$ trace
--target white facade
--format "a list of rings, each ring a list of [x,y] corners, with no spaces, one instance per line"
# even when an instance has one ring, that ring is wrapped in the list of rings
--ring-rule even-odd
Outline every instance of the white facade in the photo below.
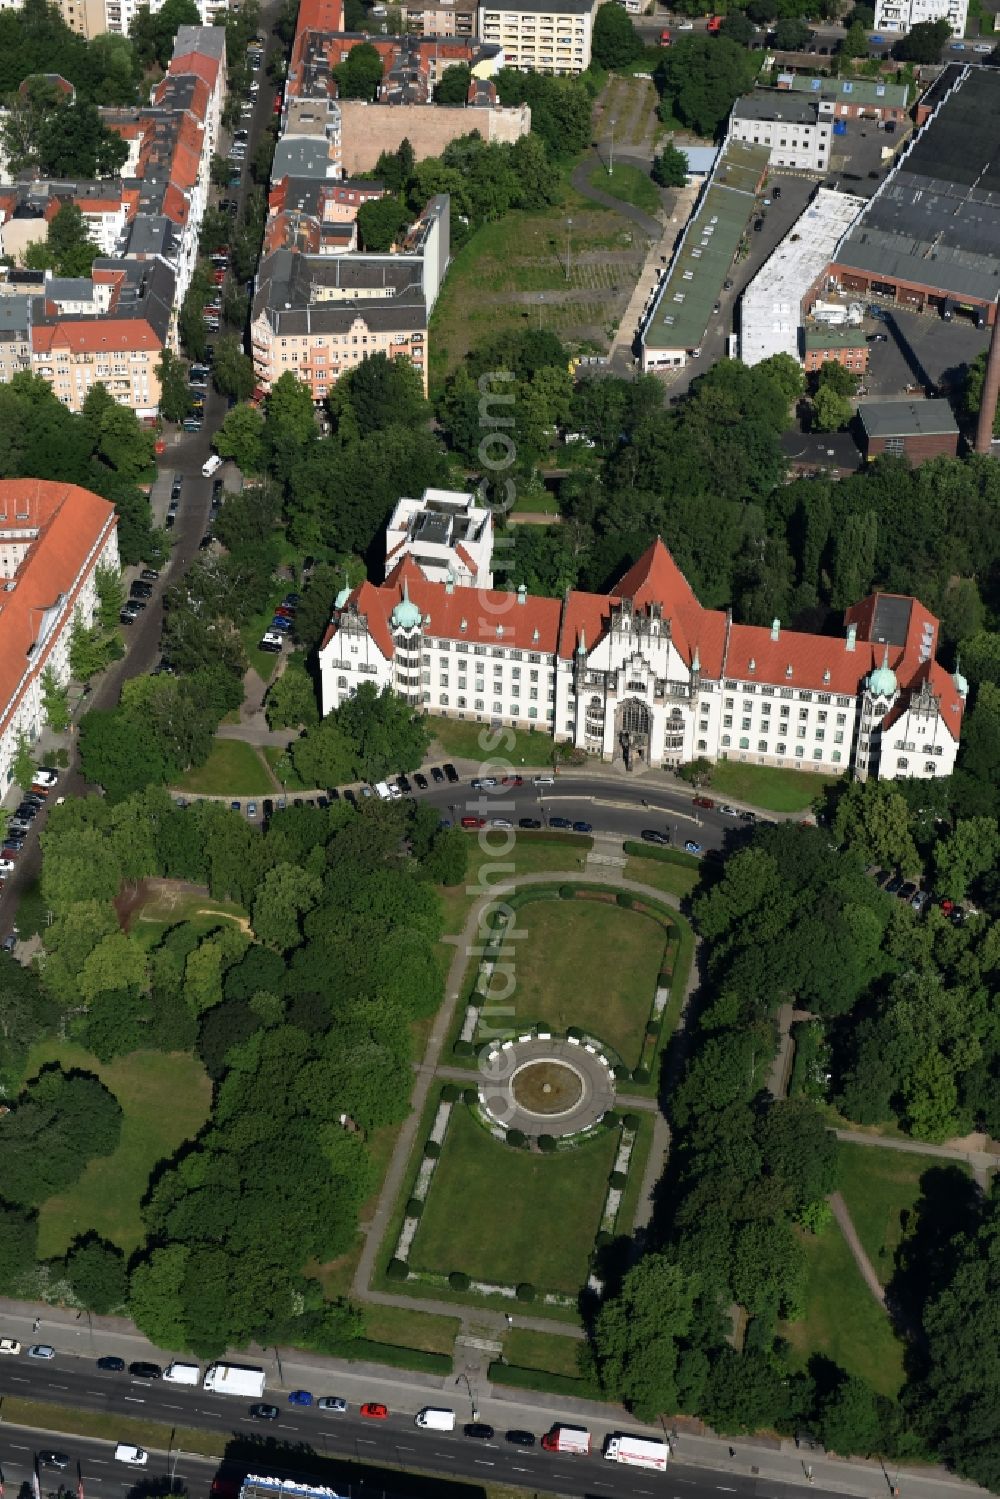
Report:
[[[828,171],[833,127],[832,117],[820,118],[817,106],[797,95],[784,92],[758,90],[735,103],[729,132],[733,138],[748,144],[765,146],[770,150],[770,165],[819,173]]]
[[[401,498],[390,520],[386,535],[386,575],[405,556],[411,556],[428,580],[440,583],[451,581],[465,587],[492,589],[493,517],[490,508],[476,505],[472,493],[427,488],[421,499]]]
[[[118,570],[117,522],[112,504],[76,486],[36,480],[0,481],[0,794],[6,791],[13,779],[13,763],[21,736],[33,744],[44,726],[43,678],[49,669],[62,686],[70,679],[69,646],[77,617],[86,625],[92,623],[98,601],[95,576],[100,568]]]
[[[518,69],[552,74],[577,75],[588,68],[591,60],[593,19],[597,0],[557,0],[533,4],[528,0],[513,0],[509,7],[481,3],[479,7],[479,35],[484,42],[502,47],[506,65]]]
[[[875,28],[877,32],[900,34],[909,32],[915,24],[932,22],[943,19],[947,20],[954,38],[960,39],[965,35],[968,6],[967,0],[876,0]]]
[[[328,714],[368,680],[378,689],[391,688],[428,712],[490,724],[542,730],[607,761],[676,765],[700,756],[838,774],[851,768],[858,777],[948,776],[955,765],[966,684],[933,661],[938,622],[914,599],[875,594],[848,612],[846,639],[785,632],[777,619],[770,628],[734,625],[731,615],[701,608],[661,541],[654,544],[608,596],[573,593],[562,601],[428,582],[410,556],[402,559],[379,588],[369,584],[342,594],[320,651],[322,710]]]
[[[840,240],[864,207],[865,200],[855,195],[820,189],[802,214],[742,294],[738,353],[742,361],[751,366],[781,352],[800,358],[799,331],[802,324],[802,301],[827,267]]]

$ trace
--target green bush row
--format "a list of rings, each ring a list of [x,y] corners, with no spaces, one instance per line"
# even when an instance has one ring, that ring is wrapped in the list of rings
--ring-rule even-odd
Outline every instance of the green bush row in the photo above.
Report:
[[[646,844],[641,842],[626,841],[623,846],[626,854],[692,869],[702,869],[702,863],[700,859],[681,850]]]
[[[448,1355],[382,1343],[363,1338],[343,1342],[335,1354],[349,1361],[368,1361],[436,1375],[449,1375],[453,1369],[453,1358]]]
[[[493,1383],[521,1389],[531,1390],[584,1399],[603,1399],[601,1392],[589,1381],[579,1378],[502,1363],[495,1361],[489,1365],[488,1378]]]

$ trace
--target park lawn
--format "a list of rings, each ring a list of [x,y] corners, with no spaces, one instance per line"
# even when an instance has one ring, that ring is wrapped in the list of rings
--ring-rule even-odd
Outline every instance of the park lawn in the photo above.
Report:
[[[728,760],[720,760],[711,768],[709,792],[716,798],[731,798],[768,811],[790,813],[807,811],[815,800],[823,795],[827,788],[836,784],[838,779],[820,775],[807,770],[799,771],[780,767],[756,766]]]
[[[79,1045],[50,1039],[30,1048],[24,1076],[33,1077],[44,1064],[57,1061],[65,1068],[77,1067],[96,1074],[118,1099],[124,1113],[120,1143],[113,1155],[92,1160],[75,1186],[48,1199],[39,1209],[38,1256],[44,1260],[64,1254],[73,1237],[93,1229],[129,1253],[145,1237],[139,1211],[154,1167],[197,1133],[208,1116],[211,1100],[211,1084],[202,1066],[192,1055],[139,1051],[105,1064]]]
[[[129,930],[147,950],[152,950],[160,941],[167,930],[182,922],[189,923],[199,934],[206,934],[219,926],[221,921],[229,921],[249,931],[249,923],[245,909],[234,902],[214,900],[207,893],[178,889],[155,890],[151,899],[142,905],[132,916]]]
[[[459,1317],[450,1317],[414,1310],[367,1303],[363,1309],[365,1337],[376,1342],[448,1355],[453,1353],[455,1340],[461,1325]]]
[[[498,730],[485,723],[430,716],[426,720],[442,759],[456,757],[481,763],[488,761],[499,767],[498,774],[517,772],[521,766],[551,768],[555,746],[550,734],[543,729],[535,733],[506,727]]]
[[[625,878],[647,885],[657,890],[674,895],[682,899],[690,895],[700,882],[700,870],[640,856],[630,855],[627,860],[624,871]]]
[[[921,1177],[929,1170],[951,1169],[967,1181],[969,1171],[962,1163],[945,1161],[940,1158],[842,1143],[839,1148],[838,1167],[838,1185],[862,1243],[882,1284],[887,1284],[895,1270],[895,1252],[905,1235],[908,1217],[912,1220],[913,1211],[922,1194]]]
[[[186,793],[234,798],[267,796],[273,792],[274,786],[257,750],[240,740],[216,739],[206,764],[185,773],[174,789]]]
[[[560,516],[557,495],[545,487],[538,486],[519,491],[510,514],[543,515],[554,520]]]
[[[504,1357],[508,1363],[519,1367],[534,1369],[567,1377],[580,1378],[578,1354],[586,1346],[578,1340],[553,1332],[544,1332],[515,1328],[511,1328],[504,1337]]]
[[[279,774],[277,769],[278,763],[286,757],[286,750],[280,746],[264,746],[261,751],[262,755],[284,791],[291,793],[297,793],[310,790],[316,791],[318,788],[306,786],[289,762],[284,775]]]
[[[472,907],[479,899],[497,886],[530,874],[574,871],[583,872],[592,840],[586,835],[565,839],[554,835],[549,842],[514,835],[514,849],[508,854],[491,855],[483,852],[477,838],[470,834],[473,847],[470,857],[466,880],[458,886],[438,887],[444,913],[444,932],[448,935],[460,934]]]
[[[849,1373],[865,1378],[880,1392],[890,1397],[895,1396],[904,1380],[903,1345],[894,1337],[890,1320],[871,1295],[836,1224],[831,1222],[819,1237],[803,1232],[801,1236],[807,1263],[805,1317],[800,1321],[779,1325],[779,1332],[789,1341],[795,1361],[803,1368],[813,1354],[829,1357]]]
[[[529,934],[517,948],[514,993],[507,1002],[513,1011],[512,1026],[543,1021],[559,1034],[574,1025],[592,1034],[616,1051],[630,1068],[639,1064],[645,1027],[651,1011],[666,939],[663,927],[651,918],[615,905],[592,900],[565,901],[555,898],[531,902],[517,909],[517,924]]]
[[[435,1272],[464,1271],[473,1278],[504,1284],[528,1282],[540,1289],[573,1294],[584,1284],[618,1142],[618,1132],[608,1131],[573,1150],[549,1155],[535,1154],[499,1143],[463,1107],[455,1108],[409,1257],[414,1269]]]
[[[663,207],[660,193],[646,172],[635,166],[625,163],[618,163],[610,174],[603,165],[596,165],[589,175],[590,186],[622,201],[633,205],[653,216]]]

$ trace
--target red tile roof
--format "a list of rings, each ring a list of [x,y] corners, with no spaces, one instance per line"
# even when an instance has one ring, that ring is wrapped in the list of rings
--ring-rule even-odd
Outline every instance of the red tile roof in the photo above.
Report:
[[[202,80],[210,90],[214,89],[219,73],[219,62],[205,54],[193,51],[171,60],[168,70],[167,76],[194,75]]]
[[[78,352],[123,352],[131,350],[159,350],[163,345],[147,320],[89,316],[74,320],[64,319],[52,325],[34,326],[32,330],[32,349],[34,353],[50,352],[55,348],[68,348]]]
[[[38,531],[15,575],[14,586],[10,591],[0,588],[0,728],[5,726],[21,697],[18,688],[29,662],[29,648],[37,643],[44,615],[63,596],[67,601],[75,597],[74,586],[89,553],[104,540],[117,523],[113,505],[89,491],[74,485],[30,479],[0,482],[0,538],[9,527],[30,525]],[[53,633],[31,663],[34,673],[42,670],[55,637]]]

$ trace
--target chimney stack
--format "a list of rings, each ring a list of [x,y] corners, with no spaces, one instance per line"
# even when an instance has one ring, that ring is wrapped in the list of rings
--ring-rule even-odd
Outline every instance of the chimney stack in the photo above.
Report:
[[[1000,391],[1000,304],[994,303],[995,316],[987,360],[975,441],[975,452],[987,455],[991,452],[994,423]]]

